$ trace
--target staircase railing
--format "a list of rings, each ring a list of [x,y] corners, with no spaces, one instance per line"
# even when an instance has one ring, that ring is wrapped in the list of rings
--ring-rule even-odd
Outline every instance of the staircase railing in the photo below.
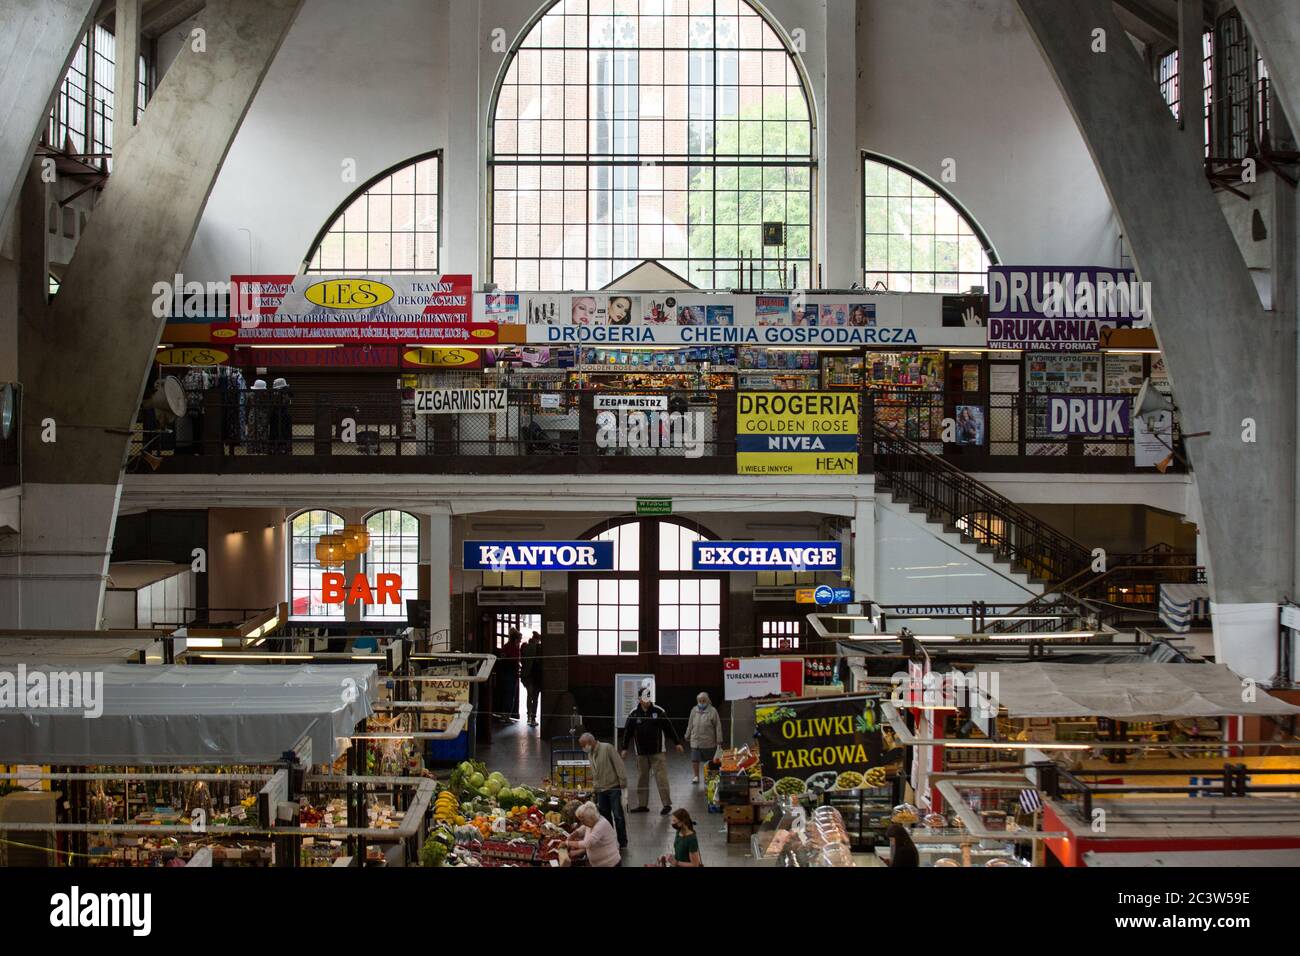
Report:
[[[1140,588],[1157,586],[1161,583],[1182,583],[1203,580],[1204,568],[1196,564],[1195,555],[1176,552],[1168,544],[1157,544],[1139,553],[1108,556],[1108,566],[1104,571],[1094,572],[1089,565],[1043,594],[1010,611],[1005,617],[1025,620],[1002,620],[990,627],[990,631],[1009,634],[1026,631],[1055,630],[1076,627],[1080,623],[1077,609],[1086,607],[1097,622],[1113,625],[1122,620],[1140,615],[1155,618],[1158,613],[1158,592],[1150,591],[1154,599],[1150,602],[1114,596],[1127,584],[1138,597]],[[1043,617],[1058,614],[1068,608],[1070,612],[1043,626]]]
[[[892,496],[924,510],[928,516],[979,545],[987,546],[996,557],[1009,561],[1013,569],[1048,582],[1064,581],[1087,567],[1091,559],[1090,550],[943,459],[926,451],[921,445],[876,420],[873,429],[873,456],[877,487],[890,492]]]

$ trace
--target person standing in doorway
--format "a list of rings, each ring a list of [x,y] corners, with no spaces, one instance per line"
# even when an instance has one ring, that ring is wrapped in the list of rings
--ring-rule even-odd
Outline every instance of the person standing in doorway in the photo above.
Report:
[[[518,693],[520,674],[520,649],[521,633],[514,627],[509,630],[507,639],[498,652],[498,661],[496,666],[498,677],[497,687],[500,702],[497,708],[498,719],[514,721],[518,716]]]
[[[719,713],[712,704],[707,693],[702,692],[697,695],[697,706],[691,711],[687,726],[685,738],[690,748],[693,774],[692,783],[698,783],[701,775],[701,763],[707,764],[712,761],[717,750],[723,741],[723,728]]]
[[[630,812],[648,812],[649,780],[652,773],[655,777],[662,804],[661,814],[666,815],[672,811],[664,741],[665,734],[672,739],[678,752],[683,752],[682,740],[664,710],[652,702],[650,691],[647,687],[641,691],[638,704],[628,716],[622,739],[621,754],[625,759],[631,744],[635,742],[638,766],[637,804]]]
[[[613,824],[616,830],[619,848],[627,848],[628,841],[623,804],[623,795],[627,785],[625,765],[618,752],[612,744],[598,741],[591,733],[583,733],[579,739],[579,745],[587,755],[593,770],[593,796],[600,813]]]
[[[530,639],[521,649],[521,679],[526,692],[526,714],[528,727],[538,727],[538,715],[541,689],[543,682],[542,637],[537,631],[533,631]]]

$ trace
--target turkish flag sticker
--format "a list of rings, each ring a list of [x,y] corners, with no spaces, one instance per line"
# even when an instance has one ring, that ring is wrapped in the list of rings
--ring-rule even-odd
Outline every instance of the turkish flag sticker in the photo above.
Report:
[[[724,659],[724,670],[738,670],[740,665],[739,659],[732,658]]]

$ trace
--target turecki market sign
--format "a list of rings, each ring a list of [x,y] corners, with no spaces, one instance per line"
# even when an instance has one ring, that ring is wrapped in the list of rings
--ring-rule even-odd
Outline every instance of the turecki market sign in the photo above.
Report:
[[[466,541],[463,545],[463,566],[465,570],[499,571],[510,570],[551,571],[603,571],[614,570],[613,541],[542,542],[512,541]]]

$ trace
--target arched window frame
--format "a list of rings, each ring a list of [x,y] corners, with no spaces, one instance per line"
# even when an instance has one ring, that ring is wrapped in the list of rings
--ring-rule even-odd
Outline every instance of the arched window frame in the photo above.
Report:
[[[376,575],[380,573],[398,573],[401,577],[401,604],[370,604],[361,606],[363,620],[380,620],[388,622],[401,622],[407,619],[406,601],[418,599],[418,587],[420,528],[418,515],[399,509],[379,509],[365,516],[363,522],[370,535],[370,547],[361,557],[361,569],[373,586],[377,582]],[[414,557],[408,561],[402,560],[402,553],[406,544],[414,544]],[[398,517],[398,529],[394,531],[384,528],[390,515]],[[409,518],[414,524],[414,531],[406,532],[401,529],[401,518]],[[398,560],[392,560],[394,549]]]
[[[584,160],[565,163],[566,167],[578,166],[588,172],[604,167],[662,167],[685,164],[689,173],[691,166],[709,167],[715,170],[748,168],[765,165],[786,169],[807,168],[807,256],[789,254],[786,250],[764,247],[761,241],[752,243],[739,237],[747,226],[761,233],[761,222],[767,219],[764,209],[759,225],[738,222],[741,216],[737,215],[737,245],[743,247],[720,253],[716,226],[732,224],[718,222],[717,209],[718,188],[716,177],[711,177],[712,184],[699,191],[712,197],[710,220],[706,223],[693,223],[690,211],[692,191],[688,180],[685,188],[687,212],[682,225],[687,233],[685,256],[668,255],[666,245],[659,254],[641,247],[639,234],[635,252],[622,256],[616,255],[612,240],[613,227],[620,224],[610,219],[611,242],[608,256],[593,255],[591,199],[597,193],[588,177],[586,185],[573,190],[565,181],[561,192],[581,191],[586,198],[586,210],[581,221],[585,229],[581,254],[543,257],[541,236],[545,222],[539,228],[538,256],[520,256],[517,246],[513,255],[500,257],[503,261],[524,262],[537,261],[539,265],[538,282],[520,281],[517,267],[512,281],[497,272],[497,219],[496,200],[498,183],[497,170],[504,167],[546,166],[553,162],[540,157],[557,155],[544,152],[542,147],[534,154],[513,153],[513,159],[503,159],[497,152],[497,126],[500,100],[512,67],[525,44],[564,0],[549,0],[518,33],[504,59],[495,82],[487,116],[488,135],[487,140],[486,239],[485,274],[493,282],[520,291],[581,291],[602,288],[644,261],[658,261],[702,289],[729,289],[746,284],[746,267],[740,264],[740,255],[747,252],[756,254],[759,261],[749,273],[753,278],[750,284],[760,288],[785,288],[790,284],[791,264],[798,264],[798,285],[810,285],[819,260],[818,148],[819,144],[817,106],[808,72],[788,33],[761,4],[752,0],[736,0],[738,8],[754,14],[771,30],[781,45],[781,50],[793,66],[806,109],[808,130],[808,152],[794,156],[783,154],[785,162],[769,163],[754,162],[755,157],[738,153],[730,163],[731,155],[707,155],[707,161],[691,164],[689,149],[672,163],[655,161],[639,151],[627,154],[628,160],[619,163],[590,161],[591,151],[583,151]],[[690,226],[694,224],[712,227],[708,245],[710,255],[691,255]],[[546,260],[559,260],[560,283],[548,283],[542,279],[542,266]],[[681,49],[689,54],[695,47],[645,47],[639,44],[634,47],[608,47],[612,50],[662,51]],[[620,190],[614,185],[599,192],[631,192],[638,206],[636,227],[640,227],[639,206],[642,187],[638,178],[637,188]],[[716,76],[712,86],[714,108],[709,118],[716,128],[718,88],[732,85],[717,83]],[[704,277],[689,265],[693,262],[706,263],[713,281],[701,281]],[[572,275],[568,266],[573,261],[582,265],[583,281]],[[593,49],[589,47],[569,47],[562,43],[540,47],[545,50]],[[609,263],[609,270],[598,270],[598,276],[592,277],[592,263]],[[586,85],[588,103],[593,88],[589,64]],[[716,53],[721,49],[716,44],[698,49]],[[803,194],[803,188],[772,191]],[[768,188],[764,185],[759,188],[760,197],[768,194]],[[740,194],[754,190],[737,188],[738,205]],[[674,191],[665,188],[659,194],[661,198]],[[612,150],[603,155],[617,157],[622,155]],[[562,229],[569,227],[566,212]],[[562,233],[561,248],[568,242]],[[758,88],[769,89],[764,80]],[[520,224],[516,221],[507,224],[513,228]],[[706,160],[706,154],[697,154],[699,159]],[[804,223],[788,224],[803,228]],[[765,200],[760,198],[760,207],[765,206]],[[639,78],[635,88],[641,89]],[[691,122],[688,106],[687,121]],[[708,16],[728,15],[713,13]],[[721,191],[730,192],[730,186]]]
[[[437,274],[441,267],[441,246],[443,238],[444,174],[443,150],[437,149],[405,159],[377,173],[346,197],[329,216],[313,239],[300,267],[301,275],[381,275],[404,274]],[[392,249],[390,243],[388,267],[371,267],[369,248],[367,241],[367,267],[335,269],[317,267],[313,264],[325,240],[356,203],[365,197],[377,185],[407,168],[432,159],[437,161],[436,189],[435,244],[436,261],[432,266],[407,269],[391,267]],[[347,232],[362,232],[368,236],[371,232],[368,221],[365,230],[343,230]],[[424,196],[415,185],[414,197]],[[391,207],[389,236],[400,234],[391,230]],[[412,233],[417,235],[425,230],[411,229]],[[372,230],[378,234],[384,230]]]
[[[679,643],[679,653],[663,655],[682,658],[715,656],[721,653],[726,631],[728,608],[728,577],[724,574],[666,567],[660,547],[660,527],[667,525],[695,533],[703,540],[717,540],[717,536],[703,526],[688,519],[674,517],[670,518],[625,516],[606,520],[579,537],[583,540],[593,540],[613,529],[635,526],[640,529],[637,568],[574,576],[571,587],[572,653],[588,659],[604,659],[664,654],[661,648],[663,610],[665,606],[712,606],[703,601],[685,602],[680,598],[666,604],[663,594],[664,582],[717,582],[717,650],[686,649],[691,645]],[[587,603],[583,599],[584,581],[607,581],[622,582],[635,582],[637,649],[623,649],[622,640],[613,652],[585,648],[580,609]],[[679,625],[674,631],[713,630],[713,627],[684,628]],[[651,647],[643,637],[654,637]],[[603,598],[597,597],[597,604],[606,604]],[[620,593],[620,604],[627,604]]]
[[[983,285],[988,265],[997,265],[1000,261],[995,248],[986,233],[972,214],[954,195],[940,184],[920,171],[889,157],[862,149],[860,168],[860,193],[863,199],[863,222],[860,262],[865,284],[869,290],[875,285],[875,277],[883,272],[890,291],[939,292],[950,294],[967,293],[970,282],[962,283],[961,276],[980,276],[981,281],[975,284]],[[868,237],[891,234],[870,231],[867,199],[880,197],[867,194],[867,164],[874,162],[901,173],[935,193],[937,199],[947,203],[979,243],[986,261],[984,271],[959,269],[955,271],[872,269],[868,260]],[[937,288],[923,289],[913,288],[912,277],[921,275],[958,275],[957,288],[941,290]],[[894,276],[908,276],[907,288],[899,288],[900,283],[891,281]],[[886,266],[890,264],[888,245],[886,251]],[[936,236],[937,232],[932,231],[918,234]],[[909,239],[919,233],[909,232]]]
[[[343,516],[327,509],[312,508],[300,511],[290,516],[286,522],[286,537],[288,544],[286,559],[286,589],[291,619],[300,620],[343,621],[345,617],[344,604],[337,604],[337,611],[321,614],[310,613],[313,606],[325,606],[318,603],[313,605],[313,595],[320,595],[320,574],[325,571],[316,560],[315,547],[321,535],[311,530],[324,525],[330,529],[321,533],[341,532],[345,522]],[[295,530],[295,523],[304,516],[308,516],[308,533],[300,536]],[[296,572],[299,568],[306,570],[307,586],[304,590],[298,587]],[[297,601],[304,595],[307,599],[307,614],[297,613]],[[318,522],[310,516],[322,516]],[[341,567],[329,570],[342,571]]]

